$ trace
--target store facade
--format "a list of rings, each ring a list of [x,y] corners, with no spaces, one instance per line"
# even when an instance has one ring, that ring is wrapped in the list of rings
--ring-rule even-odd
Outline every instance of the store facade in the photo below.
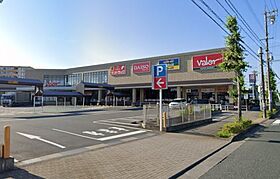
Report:
[[[223,72],[217,67],[223,60],[222,52],[223,48],[214,49],[192,52],[175,54],[163,56],[145,58],[133,60],[104,64],[66,69],[33,69],[26,71],[27,78],[39,79],[43,81],[45,87],[54,90],[58,90],[70,86],[72,90],[76,90],[81,82],[99,84],[108,84],[114,87],[114,92],[119,95],[118,101],[120,106],[121,104],[131,105],[155,102],[158,100],[158,92],[151,89],[151,81],[152,83],[151,71],[152,65],[161,64],[167,64],[168,68],[168,89],[163,91],[163,101],[168,102],[176,98],[184,98],[189,101],[196,99],[206,99],[213,103],[228,104],[233,102],[228,94],[228,90],[233,87],[233,83],[234,73],[230,72]],[[96,88],[79,90],[79,91],[90,96],[100,102],[105,101],[109,89]]]

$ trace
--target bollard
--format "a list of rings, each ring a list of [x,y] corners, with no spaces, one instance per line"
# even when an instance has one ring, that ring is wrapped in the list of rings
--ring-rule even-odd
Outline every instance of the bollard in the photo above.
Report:
[[[167,113],[165,112],[163,112],[163,117],[162,115],[163,119],[162,118],[163,121],[163,127],[166,128],[166,123]]]
[[[4,126],[4,147],[2,147],[3,149],[2,154],[4,159],[6,159],[10,157],[10,126]]]
[[[2,144],[1,147],[1,158],[4,158],[4,144]]]

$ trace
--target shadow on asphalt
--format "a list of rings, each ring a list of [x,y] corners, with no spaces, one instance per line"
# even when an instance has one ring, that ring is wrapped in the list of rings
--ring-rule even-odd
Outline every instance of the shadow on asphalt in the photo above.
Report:
[[[86,113],[93,112],[104,111],[106,110],[98,109],[91,109],[93,110],[88,110],[74,111],[62,112],[60,113],[67,114],[72,114],[75,113],[73,114],[78,113]]]
[[[41,177],[30,173],[27,171],[23,169],[17,168],[13,169],[15,170],[8,171],[1,174],[0,173],[0,178],[7,178],[22,179],[45,179]]]
[[[139,108],[132,108],[124,109],[122,110],[132,111],[143,110],[143,108],[141,107],[137,107]]]
[[[264,132],[267,127],[264,126],[259,124],[255,124],[250,128],[252,129],[247,130],[243,132],[242,132],[233,138],[232,141],[239,141],[243,140],[247,138],[251,138],[247,141],[253,140],[257,140],[255,139],[262,137],[262,133],[261,135],[260,132]]]
[[[73,116],[77,116],[86,115],[86,113],[90,112],[94,112],[103,111],[105,110],[86,110],[82,111],[75,111],[65,112],[61,112],[61,114],[53,115],[48,115],[32,116],[28,116],[16,117],[13,118],[17,119],[29,119],[44,118],[57,118],[62,117]]]

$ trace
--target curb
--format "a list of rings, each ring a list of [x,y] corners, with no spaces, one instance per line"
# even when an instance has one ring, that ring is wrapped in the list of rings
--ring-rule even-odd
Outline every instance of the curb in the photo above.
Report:
[[[257,131],[261,128],[261,124],[269,120],[270,119],[266,119],[258,123],[254,124],[249,127],[245,130],[238,134],[232,137],[227,143],[215,150],[209,154],[203,157],[195,162],[184,169],[175,174],[170,177],[169,178],[169,179],[173,179],[177,178],[181,176],[195,167],[210,157],[223,149],[232,143],[236,141],[239,141],[244,139],[245,137],[246,139],[247,134],[250,133]]]
[[[198,160],[184,169],[175,174],[168,178],[171,179],[175,179],[181,176],[187,172],[188,171],[192,169],[198,165],[211,156],[218,152],[232,143],[232,141],[229,141],[229,142],[220,147],[214,151]]]

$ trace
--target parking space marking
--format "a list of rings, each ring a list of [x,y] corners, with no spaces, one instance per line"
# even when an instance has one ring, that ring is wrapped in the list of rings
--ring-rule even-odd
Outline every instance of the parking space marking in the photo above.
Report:
[[[103,136],[105,135],[103,133],[99,133],[94,131],[83,131],[82,133],[86,134],[100,136],[98,135]]]
[[[34,139],[37,140],[50,144],[63,149],[66,148],[66,147],[56,143],[50,141],[42,138],[39,136],[37,136],[29,134],[18,132],[16,133],[32,140]]]
[[[274,125],[279,125],[280,123],[280,119],[276,120],[271,124]]]
[[[113,129],[121,131],[130,131],[128,130],[123,128],[115,127],[109,127],[109,129]]]
[[[139,130],[140,128],[128,126],[123,125],[113,124],[106,122],[93,121],[93,123],[105,125],[112,126],[116,126],[125,128],[130,129],[134,129]],[[145,129],[141,129],[147,131],[153,131],[151,130]]]
[[[138,124],[134,124],[122,122],[118,122],[109,120],[99,120],[99,121],[113,124],[117,124],[124,125],[135,126],[136,127],[141,125]]]
[[[110,140],[123,137],[134,135],[146,132],[147,131],[141,130],[139,131],[135,131],[127,133],[117,135],[106,137],[100,138],[97,140],[102,141]]]
[[[52,130],[59,132],[68,134],[84,138],[100,141],[105,141],[114,139],[118,138],[125,137],[129,136],[143,133],[148,132],[145,130],[141,130],[125,133],[111,136],[99,138],[95,138],[79,134],[63,130],[53,128]]]
[[[117,134],[119,132],[117,131],[106,129],[98,129],[98,131],[104,132],[112,134]]]
[[[68,134],[80,137],[94,140],[99,140],[96,138],[91,137],[78,134],[66,131],[58,129],[53,128],[52,130],[59,132]]]

